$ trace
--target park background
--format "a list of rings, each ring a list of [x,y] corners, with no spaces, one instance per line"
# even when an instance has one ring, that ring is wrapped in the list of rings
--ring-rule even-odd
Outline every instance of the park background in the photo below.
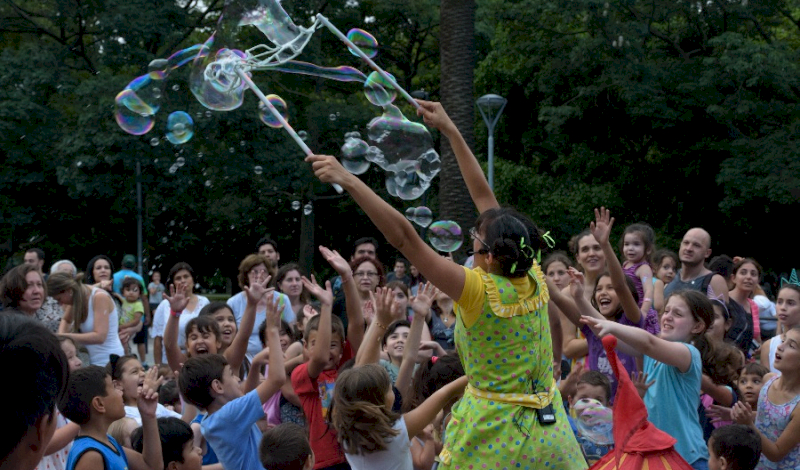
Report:
[[[775,274],[797,267],[794,224],[800,211],[800,6],[797,1],[525,0],[284,0],[282,5],[298,24],[309,25],[312,14],[323,13],[344,32],[355,26],[371,32],[381,44],[376,60],[407,89],[441,101],[485,166],[488,133],[474,103],[478,97],[493,92],[509,100],[495,132],[495,189],[499,200],[526,213],[554,237],[558,249],[565,249],[569,237],[588,226],[595,205],[609,206],[618,220],[614,241],[626,224],[645,220],[656,229],[657,245],[675,250],[685,229],[701,225],[713,235],[713,253],[753,257]],[[113,120],[114,98],[134,77],[146,73],[149,61],[204,41],[211,33],[224,3],[220,0],[6,0],[0,9],[0,266],[18,263],[27,247],[44,248],[49,262],[68,257],[82,270],[93,255],[107,254],[118,266],[123,254],[137,252],[136,165],[141,167],[144,272],[167,269],[178,260],[193,264],[201,290],[224,292],[234,286],[238,263],[264,234],[279,242],[282,262],[297,260],[314,271],[328,273],[313,247],[322,244],[348,252],[356,236],[380,236],[352,200],[315,181],[296,144],[283,131],[269,128],[257,120],[257,98],[248,92],[243,107],[232,112],[207,112],[188,91],[188,67],[169,75],[163,109],[152,133],[139,137],[124,133]],[[291,124],[309,135],[307,143],[315,152],[339,155],[345,133],[363,128],[379,112],[367,102],[358,85],[276,72],[254,72],[255,82],[266,92],[280,94],[288,104]],[[443,160],[442,171],[422,198],[407,202],[387,195],[382,171],[374,167],[361,177],[400,210],[426,204],[435,218],[457,220],[466,231],[476,216],[446,141],[432,131]],[[331,33],[319,30],[299,59],[329,66],[350,65],[367,70]],[[164,135],[165,115],[180,109],[195,118],[195,138],[180,146],[150,140]],[[249,27],[234,38],[241,50],[266,41],[258,30]],[[382,246],[378,255],[387,263],[395,255],[390,246]],[[418,120],[409,104],[399,105],[410,119]]]

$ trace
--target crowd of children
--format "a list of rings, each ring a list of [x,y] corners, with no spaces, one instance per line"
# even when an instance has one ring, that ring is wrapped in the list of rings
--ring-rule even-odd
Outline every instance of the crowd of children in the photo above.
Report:
[[[619,374],[630,375],[646,406],[649,421],[673,438],[686,469],[800,469],[800,420],[793,416],[800,398],[800,284],[795,274],[781,284],[774,303],[777,331],[770,339],[759,326],[758,281],[762,270],[753,259],[734,259],[726,269],[709,271],[702,262],[709,256],[710,236],[699,228],[688,231],[678,254],[656,249],[653,230],[645,224],[628,225],[620,240],[621,261],[610,242],[614,220],[607,208],[596,209],[591,226],[571,243],[577,264],[564,253],[553,253],[538,265],[545,238],[531,220],[510,208],[500,207],[471,151],[440,105],[420,100],[422,117],[450,140],[465,181],[480,214],[471,233],[473,268],[462,267],[427,246],[407,220],[331,157],[311,156],[306,159],[321,182],[340,184],[404,257],[395,262],[391,283],[383,287],[383,268],[373,252],[347,260],[336,251],[320,246],[320,255],[338,274],[332,282],[319,282],[292,264],[277,270],[277,247],[247,257],[238,268],[241,293],[222,304],[194,294],[194,273],[186,262],[172,268],[165,287],[155,278],[146,291],[141,279],[123,278],[116,302],[100,284],[83,284],[70,273],[54,273],[45,281],[40,271],[14,267],[0,282],[0,360],[29,387],[11,387],[11,433],[2,445],[0,469],[51,469],[262,470],[380,469],[415,470],[491,468],[585,469],[615,450],[612,416]],[[127,338],[141,331],[150,311],[155,314],[151,334],[159,340],[155,366],[145,366],[142,352],[131,356]],[[49,293],[65,308],[57,332],[47,328],[36,313]],[[602,339],[612,334],[619,342],[606,351]],[[88,365],[80,358],[88,350]]]

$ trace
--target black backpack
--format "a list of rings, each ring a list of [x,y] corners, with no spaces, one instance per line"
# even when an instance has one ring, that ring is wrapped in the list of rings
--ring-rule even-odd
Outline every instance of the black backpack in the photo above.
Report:
[[[726,335],[725,339],[735,345],[740,349],[749,357],[753,348],[754,330],[753,319],[751,314],[745,311],[743,307],[734,300],[729,300],[727,306],[732,322],[731,326]]]

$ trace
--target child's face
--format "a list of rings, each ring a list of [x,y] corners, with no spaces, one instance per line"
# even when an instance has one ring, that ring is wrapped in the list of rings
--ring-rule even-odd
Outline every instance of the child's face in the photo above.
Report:
[[[116,386],[121,392],[126,403],[132,403],[136,401],[142,388],[145,376],[145,372],[139,360],[131,359],[124,363],[120,379],[116,381]]]
[[[216,322],[218,324],[221,335],[220,341],[222,346],[226,347],[231,345],[237,331],[237,326],[233,312],[227,308],[222,308],[213,314],[213,318]]]
[[[140,299],[140,290],[139,286],[135,285],[131,285],[124,288],[122,292],[125,299],[129,302],[134,302]]]
[[[202,450],[198,447],[195,446],[193,440],[189,440],[184,445],[182,452],[183,463],[175,462],[176,466],[176,470],[201,470],[202,466]]]
[[[323,370],[333,370],[338,368],[343,354],[343,343],[339,335],[333,334],[331,337],[331,341],[329,347],[328,361]],[[317,330],[310,332],[310,336],[306,340],[304,349],[307,349],[305,357],[311,357],[311,352],[315,346],[318,334]]]
[[[279,336],[280,343],[282,352],[284,352],[285,353],[288,348],[292,343],[292,340],[290,336],[284,332],[281,332]]]
[[[399,326],[389,335],[383,348],[384,352],[388,354],[393,363],[402,361],[404,350],[406,340],[407,341],[410,330],[407,326]]]
[[[548,279],[560,289],[562,289],[569,285],[570,278],[568,274],[566,265],[562,262],[558,261],[554,261],[548,265],[546,275]]]
[[[397,303],[400,311],[406,313],[408,306],[408,297],[402,289],[398,288],[394,288],[393,291],[394,302]]]
[[[707,447],[708,447],[709,456],[708,465],[709,470],[721,470],[724,468],[721,461],[720,457],[715,454],[713,447],[713,438],[709,438]]]
[[[786,333],[785,340],[781,345],[777,347],[774,363],[774,368],[781,372],[796,371],[800,365],[800,332],[793,329]]]
[[[677,266],[676,260],[670,257],[664,257],[656,273],[656,277],[666,284],[669,284],[674,278],[676,274]]]
[[[77,356],[77,351],[74,344],[70,340],[66,340],[61,342],[61,347],[67,358],[69,370],[71,372],[73,372],[83,366],[81,359]]]
[[[222,384],[223,392],[223,396],[229,401],[243,396],[240,387],[240,378],[234,375],[230,366],[226,365],[223,372]]]
[[[106,395],[105,397],[96,397],[101,399],[105,409],[106,417],[113,422],[126,416],[124,407],[123,394],[122,390],[116,387],[110,375],[106,375],[105,381],[106,385],[105,391]]]
[[[188,334],[186,339],[187,353],[188,357],[195,357],[202,354],[217,354],[218,350],[221,346],[221,342],[213,332],[209,331],[200,332],[196,327],[193,327]]]
[[[724,306],[719,305],[716,301],[712,302],[714,313],[714,322],[709,327],[706,332],[706,335],[719,341],[723,341],[726,333],[731,323],[726,322],[723,310]]]
[[[702,322],[695,320],[687,304],[683,298],[678,295],[670,296],[661,319],[661,330],[660,337],[668,341],[685,342],[689,340],[693,334],[702,334],[707,326]]]
[[[158,284],[161,280],[161,276],[159,272],[155,272],[152,274],[151,281],[152,282]]]
[[[742,374],[738,380],[738,389],[742,392],[744,401],[745,401],[755,408],[757,404],[759,394],[763,384],[763,377],[755,374]]]
[[[635,263],[641,261],[645,255],[645,246],[640,234],[636,233],[629,233],[624,236],[623,243],[623,252],[627,261]]]
[[[616,291],[612,284],[610,276],[603,276],[598,280],[594,295],[599,311],[604,317],[609,318],[613,316],[619,306],[619,302]]]
[[[786,288],[780,290],[777,298],[776,305],[777,316],[781,323],[788,328],[795,326],[800,324],[800,293],[792,289]]]
[[[571,405],[582,399],[593,399],[598,401],[604,406],[608,406],[608,398],[606,394],[606,389],[602,386],[585,383],[579,383],[576,388],[576,394],[570,402]]]

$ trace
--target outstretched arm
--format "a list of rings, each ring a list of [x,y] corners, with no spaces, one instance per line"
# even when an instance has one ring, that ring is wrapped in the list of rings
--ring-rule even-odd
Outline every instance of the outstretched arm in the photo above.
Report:
[[[170,290],[171,295],[163,294],[164,299],[168,300],[170,308],[169,314],[164,332],[163,344],[166,350],[167,361],[171,370],[176,371],[181,369],[181,365],[186,361],[186,357],[180,349],[178,345],[179,331],[179,319],[181,314],[188,304],[189,300],[188,291],[188,285],[177,289],[173,283]]]
[[[330,282],[326,282],[326,288],[324,289],[318,285],[313,274],[310,279],[302,277],[303,284],[305,289],[319,300],[321,304],[317,334],[314,344],[310,345],[310,356],[308,364],[308,373],[310,378],[315,379],[320,375],[328,361],[332,335],[331,317],[332,311],[332,303],[333,299]],[[310,341],[307,337],[306,341]]]
[[[304,159],[310,163],[316,176],[325,183],[337,183],[346,190],[382,233],[389,243],[399,250],[413,265],[417,266],[425,277],[453,299],[460,299],[463,290],[466,276],[462,267],[440,256],[421,239],[409,221],[403,215],[382,199],[357,177],[346,171],[336,158],[330,156],[312,155]]]
[[[402,397],[410,397],[413,391],[412,378],[414,367],[419,350],[423,329],[426,323],[424,313],[430,311],[432,302],[438,291],[435,286],[428,282],[424,286],[420,286],[418,293],[411,301],[411,306],[414,312],[409,335],[404,346],[403,358],[398,373],[395,385],[400,392]]]
[[[434,393],[415,409],[403,415],[405,422],[409,438],[412,438],[422,431],[427,425],[433,421],[440,410],[452,399],[463,393],[468,381],[466,375],[446,385]]]
[[[345,307],[348,321],[347,338],[354,353],[358,353],[365,336],[364,319],[362,310],[362,306],[350,267],[346,260],[335,250],[331,250],[320,245],[319,250],[325,259],[337,272],[342,280],[342,287],[344,291],[346,305]]]
[[[609,239],[614,220],[610,215],[610,211],[602,206],[599,210],[595,208],[595,222],[590,223],[590,229],[593,235],[600,245],[605,256],[608,266],[612,284],[616,292],[626,317],[630,322],[636,325],[640,324],[642,317],[642,312],[628,287],[622,267],[611,246]]]
[[[480,214],[489,209],[500,207],[493,192],[489,185],[480,165],[461,134],[440,103],[420,100],[416,100],[420,105],[417,111],[418,115],[422,115],[425,123],[437,128],[441,133],[447,137],[455,154],[462,176],[473,200]]]
[[[274,289],[266,287],[272,277],[265,274],[260,274],[258,278],[252,281],[250,286],[245,286],[243,289],[247,298],[246,306],[237,332],[231,344],[223,354],[231,366],[232,372],[237,375],[246,355],[248,343],[253,330],[256,314],[257,306],[260,300],[266,295],[272,295]]]

